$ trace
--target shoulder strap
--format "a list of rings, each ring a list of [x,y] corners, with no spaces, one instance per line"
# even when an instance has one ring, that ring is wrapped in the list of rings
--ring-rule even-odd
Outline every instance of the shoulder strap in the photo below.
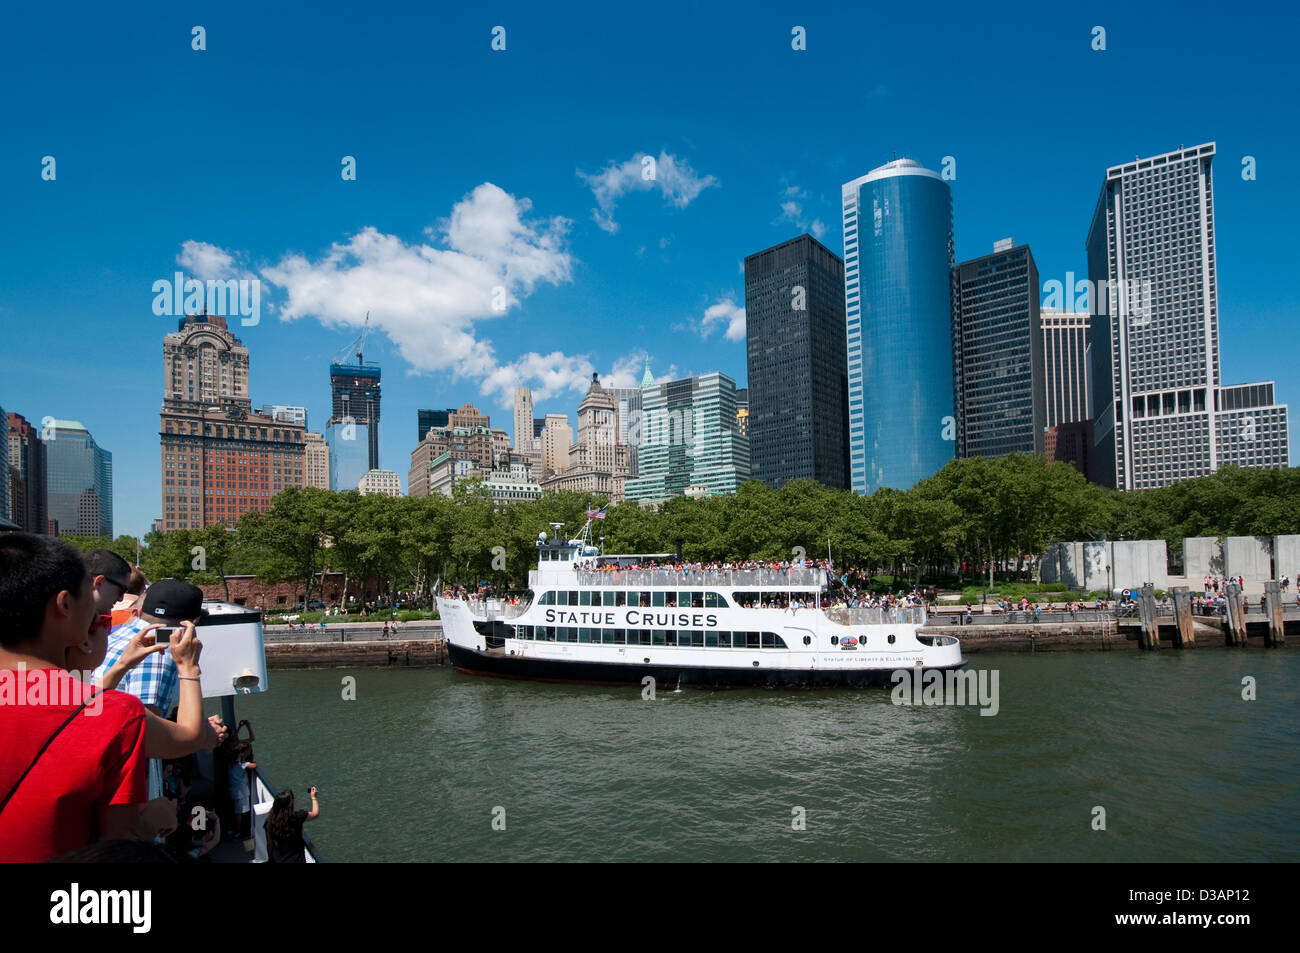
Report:
[[[98,690],[92,692],[90,696],[83,701],[53,733],[46,741],[25,770],[0,802],[0,812],[2,812],[12,798],[23,781],[62,731],[86,708],[98,693]]]

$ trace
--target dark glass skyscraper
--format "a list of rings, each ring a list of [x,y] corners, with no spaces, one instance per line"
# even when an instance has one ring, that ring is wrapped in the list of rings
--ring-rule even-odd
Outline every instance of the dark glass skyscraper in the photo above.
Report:
[[[939,470],[955,455],[952,356],[951,271],[954,261],[951,191],[940,175],[906,158],[892,161],[842,186],[851,489],[869,494],[881,487],[908,488]]]
[[[332,410],[326,433],[331,452],[331,487],[337,490],[355,489],[354,473],[357,480],[366,472],[379,468],[380,376],[380,367],[372,364],[330,364]],[[348,446],[346,441],[364,439],[365,451]],[[336,471],[342,474],[340,485],[333,485]],[[341,457],[348,457],[349,465],[345,467],[340,464]]]
[[[45,440],[48,508],[49,519],[57,520],[60,535],[102,536],[113,537],[113,497],[112,454],[102,449],[79,421],[51,420],[42,430],[50,436]]]
[[[745,258],[745,287],[748,383],[748,424],[752,477],[776,488],[792,479],[809,478],[835,488],[847,488],[847,392],[844,327],[844,262],[810,235],[806,234]]]
[[[1038,453],[1044,452],[1045,405],[1044,362],[1041,339],[1038,273],[1029,246],[1024,245],[1001,248],[991,254],[959,264],[953,273],[953,366],[957,456],[999,457],[1013,452]]]

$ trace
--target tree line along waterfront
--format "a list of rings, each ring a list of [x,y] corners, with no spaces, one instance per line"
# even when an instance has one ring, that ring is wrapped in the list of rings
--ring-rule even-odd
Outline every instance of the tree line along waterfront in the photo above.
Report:
[[[614,553],[681,553],[684,561],[791,560],[802,550],[810,560],[832,557],[836,567],[883,573],[913,583],[990,587],[1034,578],[1038,557],[1051,542],[1111,538],[1166,540],[1173,568],[1180,565],[1184,537],[1300,533],[1300,471],[1232,468],[1154,490],[1119,492],[1088,483],[1072,467],[1027,454],[999,458],[959,458],[907,491],[883,489],[867,497],[798,479],[775,490],[751,479],[733,495],[696,499],[677,496],[652,511],[627,502],[608,506],[606,519],[593,522],[593,541]],[[590,508],[606,506],[606,498],[566,491],[495,507],[483,485],[472,481],[455,486],[454,496],[398,497],[294,488],[278,494],[265,511],[245,513],[234,526],[147,534],[139,543],[139,563],[150,580],[173,576],[208,585],[232,575],[255,575],[265,583],[301,582],[310,600],[319,596],[309,581],[325,569],[353,580],[378,579],[381,592],[429,594],[436,583],[523,587],[536,563],[534,541],[554,523],[563,523],[565,536],[578,533]],[[106,545],[134,563],[138,539],[123,535],[114,540],[72,537],[82,550]]]

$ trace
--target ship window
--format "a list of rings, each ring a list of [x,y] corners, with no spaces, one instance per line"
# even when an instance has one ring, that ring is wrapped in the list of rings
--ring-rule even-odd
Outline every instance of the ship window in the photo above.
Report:
[[[756,632],[745,632],[746,642],[746,647],[752,649],[762,648],[762,643],[760,633]]]
[[[568,628],[566,631],[566,637],[568,642],[577,642],[579,635],[579,630],[575,628]]]
[[[588,606],[592,605],[592,598],[591,600],[592,592],[589,590],[584,590],[579,593],[579,605],[584,606]]]
[[[537,640],[551,641],[555,641],[555,626],[539,626],[535,631]]]
[[[667,645],[666,638],[668,634],[665,630],[653,630],[652,644],[659,646]]]
[[[726,648],[731,647],[732,641],[731,636],[731,632],[727,631],[723,631],[718,633],[717,634],[719,647]]]
[[[705,643],[706,647],[717,647],[719,643],[718,633],[714,631],[705,632]]]
[[[515,627],[515,638],[520,639],[531,639],[531,626],[519,625]]]
[[[613,607],[622,605],[622,592],[607,591],[603,593],[603,604],[607,607]]]
[[[621,607],[625,605],[626,592],[619,590],[613,593],[614,601],[613,605],[617,607]]]
[[[671,630],[665,630],[665,641],[663,644],[674,646],[678,644],[678,634],[682,636],[683,640],[682,645],[689,644],[685,633],[681,633]]]
[[[650,630],[633,630],[628,633],[629,644],[650,645]],[[635,642],[632,640],[635,634]]]
[[[643,594],[635,590],[631,590],[626,593],[626,604],[630,607],[635,607],[641,605],[641,598]]]
[[[548,591],[543,594],[539,600],[539,605],[555,605],[555,593],[552,591]]]
[[[704,594],[704,607],[721,607],[724,605],[720,593],[711,591]]]
[[[588,627],[583,627],[578,630],[579,634],[578,641],[584,643],[588,643],[592,642],[592,629]]]
[[[655,591],[650,594],[653,607],[664,607],[665,603],[664,604],[665,593],[662,591]]]
[[[570,606],[578,606],[578,593],[575,591],[568,591],[568,600],[567,604]]]
[[[668,592],[663,594],[665,600],[663,604],[666,607],[677,607],[678,601],[676,592]]]
[[[601,641],[605,644],[620,644],[624,641],[623,636],[623,630],[611,629],[603,629],[601,633]]]
[[[703,631],[692,630],[688,633],[689,637],[689,644],[693,647],[704,647],[704,635]]]
[[[766,632],[761,633],[761,646],[764,648],[776,648],[777,637],[774,633]]]

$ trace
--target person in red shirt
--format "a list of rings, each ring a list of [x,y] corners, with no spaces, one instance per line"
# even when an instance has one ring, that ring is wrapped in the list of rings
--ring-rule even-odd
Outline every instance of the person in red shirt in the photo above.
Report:
[[[69,674],[70,654],[102,642],[91,623],[106,623],[96,612],[94,584],[77,550],[61,540],[28,534],[0,534],[0,862],[40,862],[97,841],[149,837],[153,833],[140,809],[147,799],[144,708],[138,699],[118,691],[101,691]]]

